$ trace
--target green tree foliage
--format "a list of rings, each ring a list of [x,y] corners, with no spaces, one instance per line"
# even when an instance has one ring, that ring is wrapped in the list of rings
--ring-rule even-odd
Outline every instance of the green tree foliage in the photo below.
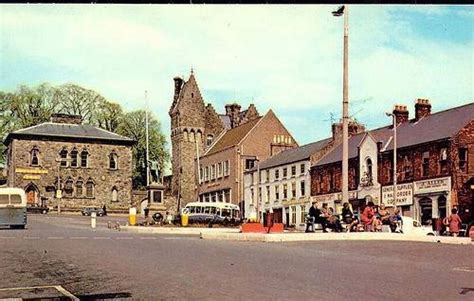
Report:
[[[35,87],[20,86],[15,92],[0,92],[0,136],[3,140],[9,132],[49,121],[52,113],[62,113],[82,115],[84,124],[90,124],[134,139],[139,142],[133,149],[134,162],[133,181],[135,189],[145,186],[146,181],[145,148],[146,143],[145,132],[145,111],[136,111],[125,113],[120,105],[109,101],[95,91],[73,84],[67,84],[55,87],[44,83]],[[159,170],[163,171],[169,159],[169,155],[165,149],[166,141],[165,137],[162,133],[160,123],[150,113],[149,120],[149,132],[150,160],[158,162]],[[0,142],[0,163],[5,163],[5,146]]]
[[[133,139],[137,141],[137,143],[133,148],[133,155],[135,159],[135,166],[133,176],[133,187],[140,188],[146,186],[146,130],[145,126],[146,114],[144,110],[137,110],[125,114],[117,129],[117,133]],[[165,148],[166,143],[166,139],[161,130],[161,123],[150,114],[149,115],[149,161],[157,161],[159,170],[162,173],[169,159],[169,155]]]

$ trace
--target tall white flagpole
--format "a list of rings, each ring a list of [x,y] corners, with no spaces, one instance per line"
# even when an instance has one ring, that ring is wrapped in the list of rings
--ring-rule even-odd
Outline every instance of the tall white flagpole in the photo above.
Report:
[[[148,115],[148,107],[147,92],[145,89],[145,120],[146,126],[145,124],[146,132],[146,185],[149,186],[150,184],[149,178],[150,174],[149,157],[149,134]]]

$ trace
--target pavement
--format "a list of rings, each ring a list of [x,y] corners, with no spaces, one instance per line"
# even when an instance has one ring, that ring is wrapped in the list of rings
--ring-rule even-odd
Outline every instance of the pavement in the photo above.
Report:
[[[144,234],[158,234],[199,235],[201,239],[218,240],[250,241],[255,242],[285,242],[308,241],[345,240],[345,241],[354,240],[358,240],[363,241],[367,240],[390,241],[403,241],[424,242],[469,245],[473,245],[472,239],[467,237],[429,236],[401,234],[400,233],[368,232],[332,233],[306,233],[300,232],[268,233],[240,233],[239,228],[215,228],[193,227],[165,227],[143,226],[124,226],[121,231]]]

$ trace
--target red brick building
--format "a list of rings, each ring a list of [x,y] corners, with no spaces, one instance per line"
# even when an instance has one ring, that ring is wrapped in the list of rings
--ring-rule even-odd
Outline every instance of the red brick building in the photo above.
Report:
[[[393,196],[393,125],[372,130],[366,133],[353,136],[349,139],[349,197],[355,211],[362,208],[369,199],[377,203],[400,206],[405,214],[423,222],[448,215],[451,208],[457,207],[464,222],[468,222],[474,218],[473,191],[474,163],[474,103],[431,114],[431,105],[427,99],[417,99],[415,106],[415,118],[409,119],[409,112],[405,106],[395,106],[393,113],[396,117],[397,127],[397,196],[395,202]],[[336,207],[341,206],[341,171],[342,145],[339,145],[311,167],[311,191],[314,198]]]

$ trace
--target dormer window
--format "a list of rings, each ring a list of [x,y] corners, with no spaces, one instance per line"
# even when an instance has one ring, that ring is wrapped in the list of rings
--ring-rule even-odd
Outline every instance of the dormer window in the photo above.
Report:
[[[63,148],[60,152],[60,166],[63,167],[67,167],[67,158],[68,152],[66,148]]]
[[[115,170],[118,169],[118,157],[116,153],[114,152],[112,152],[109,156],[109,169]]]
[[[35,145],[31,151],[31,166],[39,166],[39,159],[38,154],[39,156],[39,151],[37,147]]]
[[[212,144],[213,140],[213,136],[211,135],[207,135],[206,142],[206,146],[208,146],[208,147]]]

